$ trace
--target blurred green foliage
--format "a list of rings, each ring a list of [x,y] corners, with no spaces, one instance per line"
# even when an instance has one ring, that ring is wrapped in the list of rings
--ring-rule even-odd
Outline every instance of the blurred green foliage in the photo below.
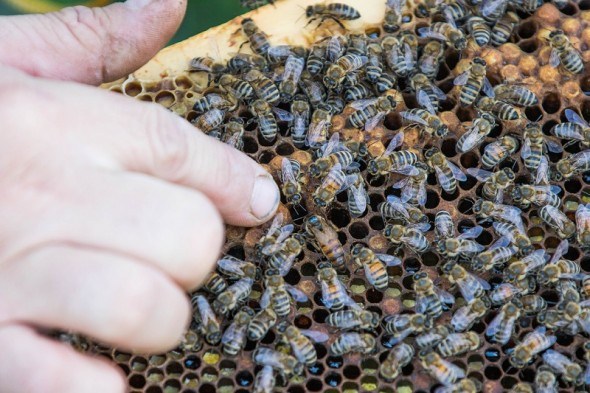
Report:
[[[225,22],[247,11],[247,10],[241,7],[239,0],[188,0],[188,9],[184,20],[178,32],[171,41],[172,43],[180,41],[194,35],[207,29]],[[18,8],[11,5],[5,0],[0,0],[0,15],[10,15],[17,14],[21,12]],[[64,6],[85,3],[83,0],[50,0],[54,3],[64,4]]]

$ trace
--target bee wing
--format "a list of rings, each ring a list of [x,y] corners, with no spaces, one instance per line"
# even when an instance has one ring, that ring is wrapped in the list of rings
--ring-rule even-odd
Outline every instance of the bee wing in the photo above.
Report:
[[[217,261],[217,265],[223,270],[234,274],[238,276],[244,276],[244,272],[243,272],[242,268],[245,262],[239,260],[227,258],[223,258]]]
[[[552,49],[550,54],[549,63],[551,66],[555,68],[558,67],[561,62],[560,55],[559,57],[559,53],[556,49]]]
[[[405,3],[405,1],[401,0],[387,0],[387,7],[388,7],[393,10],[398,14],[402,12],[403,3]]]
[[[387,254],[375,254],[378,259],[385,263],[388,267],[391,266],[397,266],[401,264],[402,262],[398,257]]]
[[[560,242],[555,251],[549,263],[552,264],[557,263],[558,260],[568,251],[569,247],[569,243],[567,239],[565,239]]]
[[[449,186],[445,180],[447,179],[447,176],[441,168],[437,166],[434,166],[434,168],[439,184],[446,192],[450,192]],[[444,185],[447,184],[447,186]]]
[[[541,158],[537,171],[535,175],[535,184],[544,184],[549,183],[548,175],[549,173],[549,165],[547,157],[544,154]]]
[[[412,330],[413,329],[406,329],[397,335],[388,340],[388,344],[390,344],[392,346],[396,345],[401,342],[411,334]]]
[[[292,168],[290,160],[288,158],[284,157],[282,160],[282,165],[281,172],[282,182],[284,183],[291,182],[295,182],[297,181],[294,173]]]
[[[429,230],[431,226],[430,223],[426,222],[421,222],[423,223],[416,223],[411,225],[410,228],[413,228],[418,230],[421,232],[425,232]]]
[[[469,71],[465,71],[454,78],[453,83],[456,86],[464,85],[466,84],[469,77],[470,73]]]
[[[427,198],[427,194],[425,184],[423,183],[422,182],[419,186],[419,188],[417,198],[418,203],[420,206],[424,206],[426,202]]]
[[[409,176],[417,176],[419,173],[419,171],[415,166],[411,165],[404,165],[404,166],[392,169],[392,171],[398,173]]]
[[[432,114],[436,114],[436,110],[431,101],[430,98],[425,90],[420,89],[417,93],[417,99],[418,103]]]
[[[429,27],[422,27],[417,30],[418,35],[423,38],[430,38],[437,39],[442,41],[446,41],[446,37],[442,34],[437,32],[435,32]]]
[[[233,323],[224,331],[221,341],[224,344],[234,341],[240,341],[244,338],[245,332],[247,325],[238,325],[237,323]]]
[[[292,233],[294,229],[294,225],[292,224],[287,224],[280,229],[280,233],[278,237],[277,238],[277,243],[281,243],[289,237]]]
[[[369,99],[363,99],[354,101],[350,103],[350,105],[353,109],[360,110],[361,110],[365,108],[370,105],[374,104],[377,100],[377,98],[371,98]]]
[[[451,11],[449,7],[445,7],[442,9],[442,13],[447,23],[448,23],[455,28],[457,28],[456,22]]]
[[[300,332],[304,335],[311,339],[315,342],[318,343],[325,342],[329,339],[329,335],[325,333],[315,330],[304,329],[300,329]]]
[[[485,332],[486,336],[491,337],[495,335],[499,330],[501,323],[504,318],[504,312],[501,310],[488,325]]]
[[[521,157],[524,159],[526,159],[530,157],[532,153],[531,148],[531,142],[530,138],[525,138],[523,144],[521,151]]]
[[[397,212],[402,216],[407,219],[409,218],[409,214],[402,201],[397,197],[393,195],[389,195],[387,198],[387,201],[390,207]]]
[[[545,141],[548,151],[552,153],[559,153],[563,152],[563,147],[558,142],[545,138],[544,142]]]
[[[413,56],[413,53],[410,47],[406,42],[403,47],[404,49],[404,59],[406,63],[409,68],[413,68],[415,63]]]
[[[559,209],[551,205],[546,205],[540,210],[545,210],[550,217],[555,221],[555,223],[560,230],[563,230],[565,225],[565,219],[561,213]]]
[[[481,252],[486,249],[485,248],[485,247],[472,240],[466,240],[462,242],[462,244],[457,248],[457,252],[472,253],[477,253]]]
[[[449,369],[453,371],[451,372],[455,375],[457,379],[461,379],[465,377],[465,372],[463,369],[451,362],[443,359]]]
[[[502,247],[506,247],[510,244],[510,240],[509,238],[505,236],[502,236],[496,240],[488,249],[489,250],[491,250]]]
[[[583,234],[587,230],[590,223],[590,204],[588,205],[580,204],[576,211],[575,217],[577,233]]]
[[[382,111],[370,119],[365,123],[365,130],[368,131],[372,130],[382,121],[386,114],[387,113]]]
[[[458,236],[458,239],[471,239],[476,238],[482,233],[483,229],[483,227],[479,226],[479,225],[468,229]]]
[[[309,299],[307,295],[302,291],[295,287],[289,284],[285,284],[285,287],[295,301],[301,303],[307,302]]]
[[[560,138],[567,139],[580,140],[584,139],[583,135],[577,131],[567,130],[567,126],[568,128],[572,122],[568,123],[564,123],[558,124],[553,127],[551,131],[552,134]],[[576,113],[571,110],[566,108],[566,118],[569,110],[575,114]]]
[[[274,232],[280,228],[283,223],[284,217],[282,213],[277,213],[279,214],[276,214],[267,232],[267,233],[271,233]]]
[[[320,120],[322,121],[312,123],[310,124],[306,140],[306,144],[311,147],[317,147],[318,144],[322,137],[323,131],[326,126],[327,126],[328,122],[324,120]]]
[[[349,203],[352,202],[357,206],[358,211],[362,214],[364,213],[367,207],[367,193],[363,185],[358,186],[360,187],[350,186],[350,194],[352,200],[349,199]],[[352,216],[360,216],[357,214],[352,214]]]
[[[493,172],[492,172],[477,168],[467,168],[466,173],[474,177],[478,180],[484,182],[488,180],[493,174]]]
[[[574,111],[570,109],[566,109],[565,111],[565,115],[568,121],[579,125],[585,128],[590,127],[590,125],[579,115]]]
[[[452,172],[454,177],[459,181],[462,182],[467,180],[467,177],[459,167],[447,159],[447,163]]]
[[[333,153],[340,144],[340,139],[339,134],[340,133],[337,132],[333,133],[328,142],[321,148],[322,152],[322,157],[325,157]]]
[[[491,288],[490,284],[487,281],[480,277],[471,273],[467,273],[470,275],[474,278],[480,283],[484,290],[490,290]]]
[[[451,305],[455,303],[455,297],[450,293],[436,286],[434,286],[434,290],[435,292],[438,296],[440,301],[448,305]]]
[[[502,212],[500,217],[510,222],[516,226],[521,232],[525,233],[523,223],[521,218],[522,210],[517,207],[509,205],[502,205]]]
[[[488,96],[489,97],[493,98],[495,97],[495,93],[493,88],[490,82],[487,77],[484,77],[483,82],[482,91],[483,89],[484,94]]]
[[[503,202],[504,191],[505,190],[500,188],[499,190],[498,188],[496,195],[494,199],[494,202],[500,204]]]
[[[267,288],[261,297],[260,302],[260,307],[263,309],[268,308],[271,302],[271,289],[269,288]]]
[[[392,138],[385,151],[382,156],[389,156],[395,149],[403,144],[404,139],[405,135],[404,132],[400,131]]]
[[[419,116],[408,111],[401,111],[400,114],[402,118],[411,122],[413,122],[424,125],[428,125],[428,122],[424,119],[423,119]]]
[[[293,120],[293,115],[289,112],[285,110],[275,107],[273,107],[272,110],[279,121],[282,121],[289,122]]]
[[[406,177],[408,178],[404,178],[398,181],[392,185],[392,188],[401,189],[405,188],[410,180],[410,178]],[[402,196],[401,201],[406,204],[407,200],[405,202],[403,197]]]
[[[332,299],[330,298],[329,293],[330,293],[329,286],[326,281],[322,280],[320,283],[322,295],[322,302],[326,307],[326,308],[330,309],[333,307],[334,303]]]
[[[503,7],[506,1],[507,0],[485,0],[483,4],[482,5],[481,12],[482,16],[487,17],[491,16],[496,12],[502,7]]]

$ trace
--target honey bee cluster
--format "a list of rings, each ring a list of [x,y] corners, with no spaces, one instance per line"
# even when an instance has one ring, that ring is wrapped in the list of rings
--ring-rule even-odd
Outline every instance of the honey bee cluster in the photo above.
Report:
[[[251,18],[243,18],[236,36],[253,53],[237,53],[224,63],[210,57],[195,57],[189,64],[190,74],[204,76],[205,85],[197,86],[186,76],[173,83],[183,94],[159,100],[204,132],[245,152],[267,166],[281,188],[283,205],[270,225],[250,230],[228,227],[226,248],[203,288],[190,295],[195,316],[182,344],[169,354],[150,358],[151,370],[177,365],[177,384],[166,385],[159,379],[143,381],[127,367],[132,388],[185,388],[206,392],[244,388],[258,392],[339,390],[343,391],[530,392],[588,391],[590,382],[590,259],[583,255],[590,247],[590,185],[590,154],[590,106],[582,90],[590,90],[586,68],[586,14],[573,30],[571,18],[557,26],[565,13],[579,10],[563,0],[544,5],[542,0],[449,0],[411,4],[401,0],[387,0],[382,25],[361,32],[348,30],[347,23],[363,17],[353,6],[334,2],[315,4],[302,11],[317,36],[309,47],[276,44]],[[200,367],[215,376],[211,378],[189,372]],[[132,356],[115,352],[112,356],[125,364]],[[254,8],[269,1],[242,2]],[[151,100],[151,94],[137,93],[137,98]],[[133,88],[124,84],[119,88],[125,94]]]

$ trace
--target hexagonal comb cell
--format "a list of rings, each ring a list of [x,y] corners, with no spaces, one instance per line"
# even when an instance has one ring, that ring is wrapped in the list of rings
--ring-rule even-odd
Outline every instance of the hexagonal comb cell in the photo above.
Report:
[[[419,306],[418,279],[426,275],[433,284],[455,295],[455,303],[443,305],[434,325],[450,326],[458,309],[467,307],[466,292],[457,281],[449,281],[449,258],[436,244],[435,216],[442,210],[449,212],[457,234],[481,224],[482,229],[473,240],[485,250],[501,238],[492,223],[494,217],[482,220],[479,201],[489,192],[481,178],[486,170],[513,172],[513,184],[504,190],[503,202],[521,207],[522,231],[534,249],[545,249],[550,257],[562,240],[558,225],[551,225],[540,204],[521,202],[519,187],[532,184],[534,178],[523,155],[527,126],[536,123],[541,136],[563,148],[542,147],[552,174],[560,160],[587,149],[587,144],[554,138],[556,126],[572,119],[571,110],[586,120],[590,120],[590,69],[576,75],[564,69],[567,58],[562,56],[558,67],[548,41],[550,32],[561,29],[585,62],[590,58],[589,1],[554,3],[562,6],[561,10],[548,3],[535,10],[507,7],[519,21],[512,24],[507,12],[497,17],[485,14],[483,21],[497,41],[508,25],[512,27],[504,44],[480,47],[470,39],[461,52],[453,48],[454,40],[441,45],[450,27],[441,27],[451,15],[466,32],[472,17],[461,17],[464,2],[447,1],[435,7],[403,2],[399,32],[386,33],[379,22],[348,33],[366,32],[366,44],[417,40],[419,49],[401,44],[396,58],[423,57],[429,44],[440,47],[440,63],[429,78],[447,96],[440,99],[438,116],[450,132],[442,138],[421,131],[404,111],[420,109],[424,104],[410,78],[383,58],[386,73],[379,82],[363,80],[363,75],[341,81],[345,88],[334,88],[330,97],[321,77],[310,78],[325,95],[312,105],[314,111],[324,102],[358,85],[363,98],[380,96],[376,84],[392,82],[397,108],[384,114],[382,123],[367,131],[352,126],[350,116],[356,110],[348,106],[333,113],[329,135],[337,133],[350,149],[364,141],[368,155],[355,158],[354,170],[364,179],[367,192],[366,210],[356,215],[349,207],[355,196],[348,191],[338,194],[326,208],[319,206],[313,195],[323,179],[308,176],[310,166],[322,154],[316,147],[295,141],[293,123],[279,120],[275,136],[267,139],[261,131],[262,118],[253,112],[251,99],[240,100],[239,105],[224,109],[223,121],[226,125],[233,117],[243,119],[242,150],[267,168],[281,185],[283,158],[296,159],[302,166],[301,205],[291,205],[284,194],[281,212],[305,241],[283,279],[308,296],[306,301],[294,302],[287,316],[278,319],[303,330],[311,329],[329,335],[329,341],[312,344],[318,358],[301,375],[274,373],[276,390],[294,393],[309,391],[430,392],[445,382],[424,371],[426,359],[417,344],[416,333],[403,341],[414,346],[415,354],[392,381],[384,377],[380,367],[399,344],[390,338],[387,323],[391,315],[414,316]],[[179,348],[165,354],[142,357],[91,344],[84,349],[103,354],[114,360],[126,372],[131,390],[146,392],[217,392],[252,391],[264,368],[252,360],[258,348],[272,348],[283,354],[293,353],[281,330],[274,326],[258,341],[248,340],[235,357],[198,336],[196,322]],[[473,268],[467,257],[461,255],[458,265],[469,274],[475,274],[490,285],[482,299],[492,302],[491,308],[465,329],[476,336],[480,345],[461,353],[445,357],[483,392],[509,391],[519,384],[534,385],[541,366],[551,362],[551,353],[534,355],[522,368],[513,366],[513,349],[538,327],[547,325],[547,333],[556,336],[553,348],[584,368],[589,357],[582,347],[590,332],[572,331],[522,311],[505,341],[490,333],[507,300],[494,303],[499,291],[507,285],[507,267],[527,255],[518,254],[482,271]],[[393,185],[407,177],[407,173],[376,174],[370,170],[371,160],[381,156],[391,140],[399,133],[406,134],[401,148],[417,155],[418,160],[430,163],[424,153],[433,147],[468,175],[451,191],[442,189],[444,179],[430,167],[425,178],[423,206],[413,205],[431,225],[422,235],[432,246],[424,252],[408,246],[409,239],[394,244],[386,236],[388,226],[408,223],[399,217],[383,217],[383,205],[406,197],[404,189]],[[313,213],[325,218],[325,224],[333,229],[334,240],[341,243],[346,261],[338,276],[351,299],[382,320],[371,329],[357,332],[370,335],[376,340],[374,352],[334,354],[333,344],[342,333],[328,325],[331,314],[317,279],[326,259],[319,239],[305,229]],[[484,110],[496,113],[496,120],[475,148],[460,152],[461,137],[472,128],[484,109],[463,102],[462,85],[454,78],[471,69],[477,56],[486,62],[485,72],[499,100],[510,101],[498,86],[502,83],[529,88],[539,100],[525,108],[517,107],[518,120],[503,120],[504,107],[490,107]],[[189,72],[146,83],[134,78],[109,86],[112,90],[140,100],[158,103],[195,124],[202,115],[194,103],[210,94],[224,94],[214,74],[210,84],[203,73]],[[563,179],[550,175],[549,182],[555,188],[555,202],[566,218],[575,222],[578,207],[590,202],[590,171]],[[361,74],[372,61],[366,48],[354,48],[350,38],[348,50],[333,38],[348,32],[341,28],[349,23],[344,14],[337,19],[320,17],[321,27],[304,30],[309,42],[343,51],[331,59],[334,64],[346,53],[360,53]],[[269,227],[246,229],[229,228],[223,253],[265,267],[256,246]],[[545,304],[541,314],[551,317],[559,309],[568,285],[582,301],[590,293],[581,291],[581,281],[535,284],[528,295]],[[351,252],[366,247],[375,253],[396,256],[401,262],[383,267],[388,276],[383,288],[376,290],[366,270],[354,263]],[[590,273],[590,261],[574,235],[564,256],[582,274]],[[484,164],[499,142],[515,136],[519,145],[490,167]],[[266,286],[263,275],[258,276],[246,303],[258,313]],[[281,89],[287,56],[276,61],[267,72],[272,84]],[[561,392],[577,389],[553,368]],[[278,101],[277,109],[293,112],[289,100]],[[227,142],[223,127],[209,133]],[[228,328],[232,318],[220,317],[222,331]],[[503,1],[483,0],[487,7]],[[216,296],[200,290],[212,303]],[[321,74],[325,76],[332,65],[326,64]],[[232,31],[239,28],[240,19],[233,22]],[[434,352],[444,350],[435,344]],[[389,1],[393,9],[399,2]],[[236,282],[226,277],[227,285]]]

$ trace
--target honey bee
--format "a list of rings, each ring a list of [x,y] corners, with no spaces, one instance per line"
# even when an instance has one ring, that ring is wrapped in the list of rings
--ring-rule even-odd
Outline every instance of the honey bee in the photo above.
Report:
[[[260,306],[263,308],[272,308],[278,317],[286,317],[289,313],[291,309],[291,298],[300,303],[308,301],[307,295],[292,285],[285,283],[284,279],[279,270],[275,268],[266,269],[264,281],[266,289],[260,300]]]
[[[313,22],[315,20],[320,19],[320,24],[321,24],[328,19],[332,20],[344,29],[346,29],[340,20],[352,20],[359,19],[361,16],[359,12],[354,8],[348,5],[340,3],[319,4],[311,5],[306,8],[306,17],[310,19],[308,24]]]
[[[248,307],[244,307],[237,313],[235,315],[231,324],[225,330],[221,339],[224,353],[230,356],[235,356],[243,349],[246,343],[246,333],[248,329],[248,325],[254,315],[254,311]]]
[[[386,254],[376,254],[370,249],[359,244],[357,244],[352,248],[351,253],[355,264],[362,268],[364,268],[365,276],[368,282],[378,290],[383,291],[387,289],[389,282],[389,277],[386,268],[390,266],[396,266],[401,264],[401,260],[394,256]]]
[[[425,272],[419,272],[414,274],[413,279],[413,288],[415,292],[416,303],[415,308],[418,313],[423,314],[434,320],[442,314],[444,307],[451,306],[453,305],[455,301],[454,296],[438,287],[433,282]]]
[[[538,295],[533,294],[529,294],[523,296],[512,299],[512,302],[522,309],[525,314],[530,315],[537,315],[542,312],[546,310],[547,306],[545,299]]]
[[[381,377],[388,381],[392,381],[396,379],[402,368],[409,364],[412,360],[415,352],[413,346],[403,343],[401,343],[390,350],[385,360],[380,364],[379,373]]]
[[[214,295],[217,295],[224,291],[227,287],[227,283],[224,278],[215,272],[211,272],[202,287],[202,288]]]
[[[233,99],[231,95],[224,95],[213,93],[209,93],[200,98],[196,100],[193,106],[193,111],[200,113],[204,113],[209,111],[213,109],[226,110],[234,110],[237,105],[237,100]]]
[[[515,247],[510,245],[510,241],[505,237],[501,237],[486,250],[480,253],[473,258],[471,265],[472,269],[477,272],[488,271],[509,261],[512,257],[518,253],[518,249]]]
[[[567,240],[562,240],[556,249],[554,254],[548,264],[545,265],[537,274],[537,282],[541,285],[556,284],[560,279],[569,278],[579,274],[581,269],[579,264],[573,261],[562,259],[562,257],[567,251],[569,247],[569,244]]]
[[[521,218],[522,212],[520,209],[514,206],[496,203],[481,199],[477,199],[473,205],[472,209],[480,223],[492,221],[509,223],[517,227],[519,231],[524,233],[525,231],[524,225]]]
[[[372,84],[376,84],[378,80],[382,75],[384,70],[383,60],[383,50],[381,46],[377,43],[370,43],[367,47],[367,64],[365,68],[365,77],[368,82]]]
[[[506,167],[498,171],[492,172],[477,168],[468,168],[467,173],[480,181],[484,182],[482,189],[482,196],[489,201],[492,201],[501,204],[504,197],[504,191],[510,187],[512,187],[515,179],[515,175],[511,168]]]
[[[555,168],[560,179],[567,179],[586,171],[590,170],[590,150],[586,150],[578,153],[573,154],[558,161]]]
[[[333,90],[338,88],[347,75],[354,72],[362,67],[367,63],[368,59],[366,56],[361,56],[351,53],[349,53],[337,59],[335,63],[329,66],[323,78],[324,85],[329,89]]]
[[[342,169],[340,163],[333,166],[325,177],[320,185],[313,194],[314,203],[318,206],[325,207],[333,202],[337,194],[347,189],[348,187],[346,175]]]
[[[407,124],[417,124],[423,127],[423,129],[427,134],[441,138],[445,137],[449,131],[447,126],[436,114],[424,109],[416,108],[400,112],[403,121]]]
[[[444,45],[439,41],[435,40],[431,40],[424,45],[421,56],[418,61],[418,67],[419,71],[428,77],[428,78],[432,79],[436,77],[439,71],[440,65],[443,59],[444,51]]]
[[[305,59],[293,55],[289,55],[284,66],[284,71],[281,77],[281,81],[279,87],[280,94],[282,102],[291,102],[298,89],[298,84],[305,65]]]
[[[306,142],[307,145],[312,148],[318,148],[323,145],[328,139],[328,132],[331,127],[331,121],[332,117],[331,108],[327,105],[323,104],[314,110],[309,127]]]
[[[383,30],[387,33],[394,33],[398,31],[402,22],[402,14],[403,8],[406,3],[401,0],[387,0],[386,5],[386,9],[383,24]]]
[[[326,54],[326,45],[323,43],[314,43],[309,52],[305,66],[307,71],[313,76],[317,75],[321,73],[324,67],[325,60]]]
[[[301,205],[302,199],[302,180],[301,165],[297,160],[284,157],[282,160],[281,175],[282,186],[281,190],[288,202],[295,206]]]
[[[474,393],[482,391],[480,382],[474,379],[468,378],[464,378],[451,385],[447,386],[441,386],[435,389],[433,393]]]
[[[454,384],[459,380],[465,377],[465,371],[454,364],[444,359],[437,353],[430,349],[420,350],[419,357],[422,365],[430,375],[442,384],[448,387]]]
[[[218,129],[222,124],[224,120],[226,111],[219,109],[215,108],[206,112],[193,121],[194,126],[206,134],[213,134],[213,131]]]
[[[476,238],[482,233],[483,229],[481,226],[476,226],[465,231],[457,237],[450,236],[439,240],[436,244],[437,251],[445,258],[450,259],[455,259],[459,257],[470,259],[485,249],[484,247],[472,239]]]
[[[240,0],[240,3],[242,7],[251,9],[252,10],[268,4],[274,4],[275,0]]]
[[[473,325],[486,315],[489,310],[491,305],[489,299],[485,298],[476,298],[456,310],[452,317],[450,323],[455,332],[463,332],[470,329]]]
[[[386,64],[393,73],[399,77],[406,77],[411,73],[415,66],[415,58],[411,47],[407,42],[403,42],[399,37],[388,35],[382,39],[381,44]]]
[[[296,258],[301,252],[305,241],[300,236],[296,235],[287,239],[281,243],[277,243],[265,251],[271,254],[267,261],[269,267],[276,269],[281,276],[285,276],[290,270]]]
[[[356,128],[361,128],[368,131],[374,129],[385,116],[396,108],[397,104],[394,96],[390,94],[386,94],[380,97],[372,99],[355,101],[351,105],[356,111],[351,114],[348,119],[351,125]]]
[[[513,298],[518,295],[531,293],[535,291],[536,287],[536,283],[535,279],[531,277],[527,277],[515,285],[508,283],[503,283],[499,285],[495,288],[489,293],[490,302],[495,306],[499,306],[505,304]]]
[[[194,295],[191,299],[191,303],[195,311],[193,317],[196,323],[197,329],[200,335],[205,338],[206,342],[212,345],[216,345],[220,342],[222,335],[221,326],[215,314],[206,298],[201,295]]]
[[[384,236],[396,246],[401,247],[405,245],[413,251],[417,253],[422,253],[427,251],[430,247],[430,243],[423,233],[430,228],[430,224],[426,223],[419,223],[406,226],[395,224],[387,224],[383,231]]]
[[[486,170],[494,167],[502,162],[507,158],[518,150],[520,144],[516,138],[510,135],[506,135],[491,143],[485,147],[483,156],[481,158],[482,165]]]
[[[263,256],[271,256],[275,250],[273,247],[280,244],[291,235],[294,229],[294,224],[289,224],[283,225],[284,218],[282,213],[278,213],[274,218],[267,232],[258,242],[256,246],[256,253],[259,258]]]
[[[298,361],[308,367],[313,366],[317,361],[317,353],[312,342],[323,342],[327,341],[329,337],[327,334],[313,330],[300,330],[295,326],[289,325],[281,332],[285,341],[287,341],[291,347],[293,354]]]
[[[521,314],[521,309],[517,307],[514,303],[511,302],[504,304],[498,313],[488,326],[485,332],[486,336],[490,338],[493,341],[503,345],[507,344],[512,336],[516,322]]]
[[[456,146],[456,151],[459,153],[464,153],[472,150],[480,145],[496,125],[495,118],[490,114],[486,112],[481,112],[478,118],[475,119],[472,124],[462,136],[458,139]]]
[[[544,365],[539,367],[536,373],[534,381],[535,392],[540,393],[558,393],[557,387],[558,387],[557,377],[549,367]]]
[[[378,205],[378,210],[385,222],[386,221],[391,219],[403,221],[405,224],[424,223],[428,222],[428,217],[423,213],[421,209],[407,203],[401,201],[401,199],[393,195],[387,195],[387,202],[383,202]]]
[[[355,54],[359,56],[367,56],[367,48],[369,41],[367,34],[363,33],[348,33],[349,40],[349,44],[347,49],[347,53]]]
[[[548,35],[547,39],[552,49],[550,56],[549,63],[552,67],[557,68],[560,64],[566,70],[574,74],[581,74],[584,70],[584,63],[579,51],[574,47],[562,30],[554,30]]]
[[[244,100],[248,100],[254,97],[255,92],[252,86],[247,82],[243,80],[239,79],[234,76],[230,74],[225,74],[220,77],[218,84],[221,88],[229,93],[238,99]]]
[[[505,120],[509,121],[514,120],[518,120],[520,116],[519,112],[511,105],[509,103],[502,101],[489,97],[481,97],[475,104],[476,108],[484,112],[488,112],[500,120]]]
[[[568,358],[568,357],[559,352],[549,349],[542,355],[544,361],[552,370],[561,375],[561,377],[565,382],[569,382],[575,385],[579,385],[584,383],[584,377],[582,367]]]
[[[231,118],[225,125],[225,130],[224,141],[229,145],[239,150],[243,150],[244,143],[243,139],[244,131],[244,122],[242,118],[236,117],[238,118]]]
[[[261,72],[257,70],[253,69],[244,75],[244,80],[248,82],[253,88],[255,93],[259,98],[265,102],[270,105],[275,106],[279,103],[281,98],[281,94],[279,90],[272,80],[268,78]]]
[[[257,120],[259,125],[261,135],[265,140],[270,141],[274,140],[278,132],[278,125],[274,116],[270,105],[263,100],[259,99],[253,102],[250,106],[250,110]]]
[[[546,264],[549,258],[544,249],[540,249],[534,251],[523,258],[513,262],[504,270],[503,275],[504,279],[509,283],[513,283],[521,280],[535,270],[540,268]]]
[[[449,194],[453,194],[457,188],[457,181],[466,181],[467,179],[466,175],[462,172],[460,168],[446,158],[438,148],[432,147],[427,150],[424,154],[427,165],[436,173],[438,181],[442,189]]]
[[[225,65],[208,56],[203,57],[196,57],[191,60],[189,64],[189,72],[207,72],[209,79],[209,84],[212,80],[217,81],[221,75],[227,72],[227,69]]]
[[[464,34],[456,25],[446,22],[436,22],[427,27],[422,27],[417,30],[419,36],[425,38],[431,38],[443,41],[452,46],[457,50],[460,51],[464,50],[467,46],[467,40]]]
[[[582,146],[586,147],[590,146],[590,125],[582,117],[569,108],[565,110],[565,115],[568,121],[568,122],[555,125],[551,130],[552,134],[562,139],[567,139],[571,141],[566,144],[566,146],[579,141]]]
[[[445,357],[456,356],[471,351],[477,350],[481,345],[479,337],[476,332],[470,332],[463,333],[453,333],[444,338],[436,347],[436,348],[441,355]]]
[[[421,167],[416,166],[415,169],[417,170],[417,174],[413,175],[413,174],[395,183],[392,187],[395,188],[402,189],[401,194],[401,198],[402,202],[420,206],[425,206],[427,197],[425,185],[427,178],[427,171]]]
[[[365,333],[347,332],[342,334],[330,345],[330,354],[333,356],[342,356],[342,355],[354,352],[358,352],[362,354],[370,354],[376,349],[376,340],[372,335]]]
[[[353,307],[357,305],[352,298],[348,295],[346,288],[341,282],[337,275],[336,270],[332,268],[330,264],[325,262],[319,262],[318,267],[317,280],[319,281],[322,295],[322,303],[328,308],[332,310],[341,310],[345,305]]]
[[[554,229],[559,237],[563,239],[568,239],[572,237],[576,234],[576,225],[558,208],[551,205],[544,205],[539,211],[539,215],[544,222],[549,226]]]
[[[296,95],[291,104],[291,113],[293,118],[290,130],[293,142],[296,147],[302,149],[305,145],[308,126],[309,126],[311,110],[306,98],[302,95]]]
[[[303,364],[300,363],[295,357],[275,350],[267,347],[258,347],[253,353],[253,359],[256,364],[264,366],[269,366],[283,374],[288,376],[293,375],[301,375],[304,370]]]
[[[179,345],[179,349],[185,352],[197,352],[201,350],[203,346],[203,343],[200,335],[196,331],[192,329],[188,329],[185,333]]]
[[[495,99],[514,105],[522,107],[531,107],[537,105],[539,101],[536,95],[530,90],[522,85],[516,84],[500,84],[493,87]]]
[[[431,329],[419,335],[415,338],[414,342],[417,347],[421,349],[434,347],[450,334],[451,334],[451,330],[445,325],[437,325]]]
[[[507,42],[512,34],[515,27],[519,22],[520,20],[517,14],[513,12],[509,11],[500,18],[494,25],[491,30],[491,43],[495,46],[499,46]]]
[[[246,73],[251,69],[258,69],[264,71],[268,71],[268,64],[265,58],[261,56],[253,54],[240,53],[236,53],[228,60],[227,64],[227,68],[230,73],[235,75],[240,74]]]
[[[537,123],[528,123],[525,128],[523,138],[524,140],[521,151],[521,156],[527,169],[532,172],[536,171],[541,162],[541,158],[547,150],[553,153],[559,153],[563,152],[562,146],[558,143],[549,139],[543,135],[540,125]]]
[[[239,304],[247,299],[251,292],[254,281],[252,278],[246,277],[240,279],[230,286],[223,292],[219,294],[213,303],[213,309],[218,313],[224,315],[238,307]]]
[[[529,237],[515,225],[511,223],[507,222],[494,222],[493,227],[496,233],[500,236],[506,236],[509,240],[511,244],[518,248],[519,252],[525,255],[530,253],[535,250]]]
[[[326,57],[330,63],[333,63],[340,57],[345,53],[348,46],[349,40],[348,36],[343,35],[339,34],[336,34],[331,37],[327,38],[326,49]]]
[[[305,221],[304,228],[307,233],[314,239],[318,247],[334,267],[339,270],[345,269],[346,261],[347,263],[344,251],[338,237],[336,230],[333,225],[318,215],[312,215]]]
[[[405,150],[395,152],[395,149],[403,144],[404,136],[404,132],[399,132],[392,138],[383,154],[376,158],[369,161],[367,171],[373,175],[385,175],[391,172],[396,172],[409,175],[416,175],[420,172],[413,166],[418,160],[418,157],[415,153]]]
[[[575,217],[577,230],[576,234],[576,238],[579,244],[585,249],[590,248],[590,205],[580,204],[577,209]]]
[[[523,368],[528,364],[540,353],[553,346],[557,340],[557,337],[551,335],[547,336],[547,328],[544,326],[540,326],[526,335],[522,341],[515,347],[510,350],[510,356],[509,360],[511,365],[517,368]]]
[[[335,165],[339,164],[343,168],[348,168],[353,162],[355,158],[352,152],[349,150],[340,142],[339,133],[335,132],[331,136],[329,141],[321,148],[321,156],[309,165],[309,170],[311,177],[316,178],[326,176]]]
[[[252,317],[248,324],[247,333],[248,339],[254,341],[258,341],[265,337],[269,331],[276,323],[278,319],[277,315],[273,309],[268,307],[262,309]]]
[[[299,59],[304,62],[303,58],[307,57],[308,53],[306,49],[302,46],[284,45],[278,45],[270,47],[267,53],[267,57],[270,64],[274,66],[286,65],[286,63],[289,57],[292,56]],[[299,67],[299,65],[295,65],[295,67]]]
[[[551,205],[557,208],[561,205],[561,201],[558,194],[561,190],[558,186],[528,185],[523,184],[514,186],[511,194],[514,201],[524,208],[528,208],[531,204],[540,207],[547,205]]]
[[[450,283],[456,285],[460,291],[463,298],[468,302],[470,302],[476,298],[480,298],[484,296],[486,291],[490,289],[490,286],[488,282],[469,272],[459,264],[451,261],[445,264],[442,269]]]
[[[493,95],[493,88],[486,76],[486,61],[479,57],[475,57],[467,70],[455,78],[453,82],[455,86],[461,86],[460,89],[459,101],[462,106],[468,106],[474,103],[482,89],[488,96]]]
[[[491,30],[483,18],[476,16],[470,16],[466,23],[467,30],[475,42],[479,47],[483,47],[489,44],[491,37]]]
[[[435,236],[436,241],[444,240],[453,236],[455,232],[455,225],[450,213],[444,210],[440,210],[435,216],[434,224]]]
[[[333,312],[326,318],[325,323],[330,326],[343,330],[367,330],[374,331],[379,325],[380,319],[379,314],[357,307],[352,307],[348,310],[342,310]]]
[[[423,314],[418,313],[416,314],[402,314],[388,315],[383,319],[385,332],[394,337],[389,342],[390,345],[395,345],[403,341],[407,337],[412,334],[420,333],[432,328],[432,320]]]
[[[365,180],[358,168],[355,168],[347,174],[347,186],[348,184],[347,195],[348,199],[347,203],[348,209],[352,217],[361,217],[367,209],[367,205],[369,200],[366,188],[365,187]]]
[[[253,393],[272,393],[276,384],[276,380],[273,368],[269,365],[265,365],[256,375],[254,383]]]
[[[258,275],[258,267],[251,262],[244,261],[240,259],[234,257],[230,255],[224,255],[221,259],[217,261],[217,267],[220,272],[225,276],[231,279],[236,280],[246,277],[248,278],[255,279]]]
[[[247,38],[251,48],[254,53],[260,56],[266,56],[271,46],[267,36],[254,22],[251,18],[244,18],[241,23],[241,27],[242,31]]]
[[[419,104],[432,113],[436,113],[439,108],[439,101],[446,99],[446,94],[431,81],[425,74],[417,73],[411,78],[411,85],[416,93],[417,99]]]

